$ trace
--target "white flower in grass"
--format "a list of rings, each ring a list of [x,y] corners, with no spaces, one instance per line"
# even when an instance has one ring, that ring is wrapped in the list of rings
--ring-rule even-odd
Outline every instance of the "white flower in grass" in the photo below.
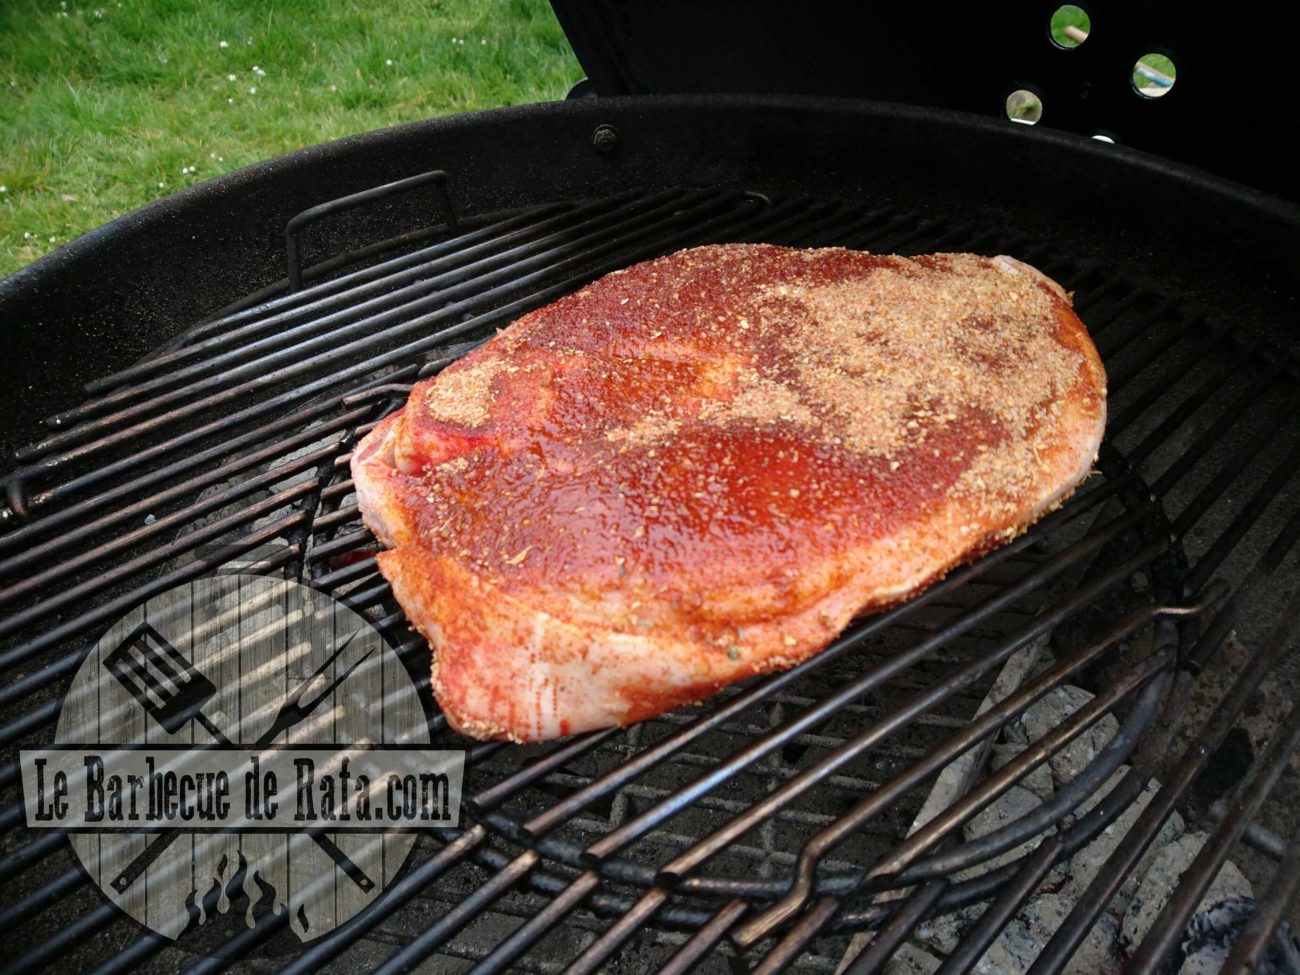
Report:
[[[248,89],[249,94],[256,94],[257,90],[256,86],[253,86]]]
[[[222,40],[219,43],[219,47],[224,49],[229,47],[228,41]]]
[[[392,66],[395,62],[391,59],[386,59],[385,64],[388,66]]]
[[[237,75],[233,74],[228,74],[228,81],[233,82],[237,80]]]

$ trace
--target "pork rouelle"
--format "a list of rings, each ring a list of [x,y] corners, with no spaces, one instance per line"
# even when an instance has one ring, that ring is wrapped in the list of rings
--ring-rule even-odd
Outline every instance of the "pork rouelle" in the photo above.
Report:
[[[475,737],[532,741],[641,720],[707,696],[735,680],[795,665],[823,649],[855,616],[910,598],[956,565],[1014,537],[1071,493],[1094,462],[1105,422],[1105,377],[1098,354],[1060,286],[1011,258],[944,253],[907,259],[834,249],[797,250],[762,244],[699,247],[618,271],[523,318],[412,392],[403,410],[384,419],[359,445],[351,462],[361,513],[384,546],[377,560],[406,615],[434,647],[433,691],[452,726]]]

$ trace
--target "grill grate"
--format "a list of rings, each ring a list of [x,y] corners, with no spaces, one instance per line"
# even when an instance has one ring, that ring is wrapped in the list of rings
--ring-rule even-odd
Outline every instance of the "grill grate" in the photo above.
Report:
[[[351,446],[410,390],[510,320],[612,269],[690,244],[741,239],[915,253],[943,249],[1009,253],[1035,264],[1070,287],[1109,368],[1112,416],[1098,476],[1028,534],[886,614],[859,621],[820,657],[681,713],[544,747],[477,746],[469,764],[470,823],[423,838],[409,870],[365,916],[287,962],[284,972],[312,972],[326,964],[398,973],[428,962],[497,971],[594,971],[618,955],[654,969],[835,971],[856,930],[873,932],[851,970],[874,971],[929,919],[971,904],[989,904],[944,960],[943,972],[968,972],[1055,868],[1110,829],[1156,778],[1162,785],[1038,956],[1035,972],[1061,972],[1271,670],[1297,666],[1289,644],[1297,623],[1300,435],[1273,422],[1300,402],[1296,363],[1123,275],[995,229],[843,203],[684,188],[557,204],[462,222],[438,239],[195,325],[149,359],[91,385],[86,403],[48,420],[52,432],[19,453],[0,539],[0,740],[8,751],[0,771],[0,876],[16,894],[0,921],[18,947],[13,970],[34,971],[73,956],[107,973],[184,964],[184,958],[95,899],[60,836],[25,831],[13,750],[47,741],[68,681],[100,628],[150,595],[214,570],[301,576],[379,622],[415,675],[427,669],[425,644],[407,629],[377,570],[346,479]],[[1279,839],[1254,822],[1296,747],[1295,705],[1272,746],[1251,765],[1200,856],[1134,956],[1133,970],[1152,971],[1176,949],[1202,893],[1243,833],[1270,851],[1268,884],[1237,953],[1262,951],[1294,898],[1296,838]],[[971,818],[1109,717],[1119,730],[1032,812],[976,839],[962,831]],[[1066,684],[1094,685],[1098,696],[999,770],[974,771],[953,791],[963,753],[978,755],[1034,702]],[[1254,651],[1249,665],[1181,755],[1174,751],[1177,705],[1233,631]],[[195,970],[227,968],[275,932],[259,926]],[[917,817],[945,793],[952,804],[924,826]],[[436,741],[460,743],[435,715]]]

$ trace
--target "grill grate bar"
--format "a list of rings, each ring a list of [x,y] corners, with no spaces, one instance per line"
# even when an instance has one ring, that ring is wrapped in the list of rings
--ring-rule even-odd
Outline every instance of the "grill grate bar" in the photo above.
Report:
[[[1181,336],[1172,332],[1168,339],[1163,340],[1146,350],[1142,358],[1127,368],[1116,367],[1111,373],[1110,381],[1120,388],[1133,386],[1136,378],[1152,366],[1156,367],[1155,381],[1128,403],[1115,419],[1116,425],[1125,426],[1158,402],[1169,388],[1165,381],[1176,367],[1172,362],[1171,352]],[[1187,359],[1193,362],[1204,362],[1225,339],[1221,332],[1211,332],[1194,345],[1187,355]]]
[[[918,216],[913,212],[894,213],[890,211],[883,211],[889,216],[883,225],[878,225],[874,215],[869,215],[864,222],[865,226],[839,239],[839,245],[851,249],[863,249],[868,245],[886,238],[889,234],[906,233],[916,223]]]
[[[763,240],[769,242],[785,239],[791,239],[801,233],[825,233],[827,229],[838,223],[857,218],[855,211],[846,211],[838,203],[812,203],[797,209],[784,219],[777,221],[765,229],[762,235]],[[749,242],[759,242],[755,235],[750,235]]]
[[[743,900],[735,899],[726,904],[659,969],[659,975],[682,975],[694,969],[697,963],[716,946],[747,909]],[[584,968],[583,972],[593,970]],[[578,970],[575,963],[575,975]]]
[[[870,943],[852,962],[846,971],[848,975],[869,975],[880,968],[933,907],[948,886],[947,880],[935,880],[919,888],[900,904],[895,914],[875,935]]]
[[[172,393],[101,418],[101,422],[70,430],[62,435],[64,443],[92,434],[102,425],[153,412],[156,407],[245,376],[257,376],[275,362],[293,362],[313,351],[333,349],[347,335],[371,333],[393,320],[438,308],[464,296],[488,296],[487,286],[514,277],[519,269],[573,249],[575,235],[556,228],[584,220],[583,233],[633,224],[630,218],[665,212],[684,202],[698,203],[708,199],[710,194],[689,195],[673,189],[611,209],[608,201],[581,208],[537,225],[411,270],[375,285],[395,285],[412,278],[414,282],[365,300],[351,300],[347,293],[246,326],[241,332],[255,332],[255,339],[218,354],[204,355],[191,365],[169,368],[151,380],[124,387],[87,404],[86,409],[98,415],[161,390],[173,389]],[[212,351],[246,336],[231,334],[194,346],[173,353],[175,357]],[[338,309],[289,328],[290,322],[302,314],[325,311],[336,305]],[[42,441],[42,451],[55,443],[58,437]],[[554,231],[536,239],[528,239],[542,231]],[[201,382],[195,381],[215,373],[220,375]],[[502,244],[512,245],[494,253]]]
[[[388,891],[389,900],[407,886],[417,874],[427,882],[431,882],[473,850],[487,836],[481,826],[468,829],[432,858],[404,877]],[[569,760],[598,744],[604,734],[596,734],[573,740],[521,773],[518,778],[521,787],[536,778],[545,774],[558,764]],[[131,959],[140,959],[154,954],[163,944],[157,939],[147,935],[128,948]],[[370,925],[359,929],[360,921],[347,929],[357,938],[371,926],[379,924],[392,911],[382,911],[381,906],[389,901],[381,901],[364,916]],[[471,751],[467,759],[467,769],[474,766],[481,758],[499,749],[501,743],[489,743]],[[245,932],[237,938],[255,937],[250,947],[271,936],[275,932],[269,929],[259,929],[253,932]],[[108,971],[121,970],[117,957],[108,961]],[[335,939],[331,937],[325,944],[332,944]],[[226,957],[236,957],[233,952]]]
[[[1040,884],[1064,854],[1064,845],[1060,837],[1049,837],[1028,856],[1011,881],[1006,884],[969,931],[939,968],[934,975],[966,975],[1038,888]]]
[[[396,975],[409,971],[503,895],[529,872],[540,858],[535,851],[527,850],[510,863],[496,871],[490,879],[457,902],[450,910],[391,957],[375,969],[374,975]]]
[[[1125,286],[1118,295],[1111,294],[1109,305],[1103,300],[1098,300],[1095,306],[1083,305],[1089,315],[1089,334],[1107,336],[1097,347],[1106,360],[1119,349],[1105,343],[1113,339],[1113,333],[1107,334],[1110,328],[1117,323],[1123,323],[1129,327],[1129,333],[1122,341],[1126,342],[1143,334],[1148,326],[1175,309],[1176,305],[1172,300],[1161,297],[1145,289]],[[1140,304],[1150,306],[1139,312],[1135,311]],[[1094,320],[1098,323],[1096,332],[1091,324]]]
[[[244,509],[201,527],[171,543],[154,549],[85,581],[46,598],[38,605],[13,613],[0,623],[0,636],[8,635],[143,571],[168,561],[222,535],[232,527],[238,526],[281,508],[311,492],[320,484],[314,477],[283,490],[264,500],[251,503]],[[0,654],[0,669],[5,669],[30,657],[33,652],[23,645]],[[300,513],[292,517],[295,522],[307,517]]]
[[[48,937],[44,942],[13,961],[6,970],[12,975],[23,975],[46,968],[60,957],[69,953],[119,918],[119,910],[114,904],[105,901]]]
[[[1141,780],[1129,773],[1086,817],[1060,834],[1065,844],[1065,856],[1070,855],[1091,841],[1136,799],[1142,790]],[[990,899],[1019,870],[1019,863],[1009,863],[999,868],[974,878],[952,884],[940,901],[939,910],[947,912]],[[830,926],[831,930],[858,930],[879,925],[888,915],[888,908],[879,902],[863,908],[843,911]],[[1148,686],[1148,691],[1161,688],[1156,682]]]
[[[899,873],[895,881],[899,885],[924,881],[948,874],[954,874],[1014,848],[1049,829],[1067,813],[1079,807],[1103,786],[1130,756],[1140,736],[1154,717],[1163,683],[1151,681],[1145,688],[1129,716],[1103,753],[1066,787],[1056,792],[1053,799],[1036,807],[1034,811],[980,838],[930,854]]]
[[[225,334],[235,330],[243,323],[273,315],[279,311],[312,302],[324,296],[379,278],[384,278],[411,264],[429,261],[446,252],[452,252],[467,242],[476,243],[485,235],[494,235],[516,223],[544,219],[552,213],[574,208],[574,203],[556,203],[543,205],[500,220],[489,219],[485,224],[460,236],[349,272],[314,283],[298,291],[287,292],[287,281],[281,283],[282,293],[236,311],[221,313],[182,332],[175,343],[177,347],[194,344],[215,333]],[[144,361],[86,384],[86,392],[94,394],[149,374],[151,361]],[[628,190],[627,196],[636,195],[637,190]],[[462,221],[461,227],[469,226],[471,221]]]
[[[5,666],[12,666],[84,633],[115,618],[151,596],[202,575],[279,536],[307,517],[299,512],[271,523],[224,546],[219,550],[196,558],[191,562],[143,584],[130,592],[95,607],[0,654]],[[11,724],[0,727],[0,741],[5,740],[11,729]],[[87,650],[76,651],[82,658]]]
[[[565,969],[564,975],[589,975],[605,963],[622,944],[638,930],[649,922],[667,899],[667,893],[656,889],[647,892],[634,904],[632,908],[605,931],[575,959],[573,963]],[[488,975],[502,969],[500,965],[471,975]],[[714,925],[712,921],[699,932],[703,934]],[[506,957],[501,960],[507,964],[513,957]]]
[[[690,855],[681,855],[661,870],[661,876],[679,879],[731,839],[752,827],[776,805],[799,793],[874,743],[878,737],[890,734],[905,720],[907,712],[896,710],[889,723],[876,725],[803,772],[800,777],[751,806],[748,812],[707,837]],[[742,756],[751,761],[790,737],[792,730],[834,711],[839,704],[857,697],[899,671],[923,659],[935,645],[945,641],[949,634],[944,631],[868,669],[863,676],[825,699],[820,707],[740,752],[724,768],[732,772]],[[973,610],[966,619],[951,628],[956,633],[1000,604],[1013,601],[1017,596],[1044,583],[1105,544],[1139,519],[1140,512],[1121,518],[1068,549],[1057,561],[1044,565],[1040,572]],[[975,661],[972,666],[988,669],[1002,657],[1009,656],[1020,643],[1046,631],[1080,603],[1073,599],[1055,613],[1034,624],[1011,645],[1000,647],[994,655]],[[601,858],[619,847],[652,821],[652,810],[615,831],[588,851],[589,856]],[[940,685],[922,700],[915,700],[907,710],[925,710],[957,689]],[[682,796],[694,796],[701,786],[696,783],[682,790]],[[1144,565],[1148,559],[1133,561]],[[1107,578],[1107,588],[1115,583]],[[711,777],[699,781],[710,783]]]
[[[8,880],[20,873],[27,867],[62,847],[64,838],[59,833],[43,833],[27,844],[9,851],[0,857],[0,880]]]
[[[1271,390],[1280,368],[1258,384],[1252,384],[1226,408],[1204,432],[1152,485],[1152,492],[1158,496],[1163,496],[1190,471],[1197,461],[1205,456],[1213,446],[1223,441],[1229,429]],[[1266,423],[1253,424],[1254,439],[1233,438],[1233,443],[1241,445],[1233,458],[1226,462],[1224,470],[1240,469],[1246,458],[1253,457],[1274,433]],[[1289,415],[1296,407],[1300,407],[1300,391],[1292,391],[1282,407],[1283,415]]]
[[[1240,783],[1230,804],[1229,814],[1206,842],[1191,866],[1181,875],[1177,889],[1167,902],[1130,961],[1129,971],[1137,975],[1149,975],[1161,966],[1181,941],[1197,905],[1266,795],[1272,788],[1292,754],[1300,744],[1300,704],[1293,704],[1287,716],[1258,759],[1252,763],[1249,774]]]
[[[1147,608],[1133,613],[1103,637],[1069,657],[984,712],[962,733],[954,736],[915,765],[885,783],[804,844],[793,887],[784,898],[746,926],[740,937],[750,943],[795,912],[811,893],[818,864],[828,851],[857,831],[925,779],[941,770],[977,743],[1003,727],[1010,720],[1111,647],[1163,613],[1165,609]],[[917,831],[888,859],[861,878],[866,881],[892,873],[902,873],[908,865],[965,818],[953,820],[944,830],[942,818],[930,820],[930,832]],[[985,856],[953,858],[950,850],[939,870],[951,874],[1018,845],[1018,832],[1037,833],[1038,829],[1017,830],[1012,826],[1000,843],[996,834],[983,838],[979,844],[969,844]],[[985,783],[987,805],[1049,757],[1045,738],[1034,746],[1040,761],[1022,769],[1011,763]],[[1043,803],[1036,818],[1048,826],[1075,807],[1064,792],[1065,802]],[[975,804],[978,793],[970,793],[964,800],[971,815],[984,806]],[[957,817],[962,807],[955,803],[945,811],[946,816]],[[1117,765],[1125,756],[1125,750],[1117,748],[1111,765]],[[1060,741],[1061,748],[1074,738],[1072,734]],[[1081,790],[1078,800],[1085,799],[1091,790]],[[1135,741],[1130,738],[1126,747],[1131,748]],[[1076,734],[1089,726],[1079,725]]]
[[[62,510],[43,513],[43,517],[0,536],[0,552],[9,551],[63,527],[61,534],[38,547],[26,549],[4,561],[3,573],[25,569],[72,545],[138,516],[143,517],[150,509],[220,482],[257,465],[280,457],[285,452],[314,443],[324,436],[342,430],[366,415],[366,410],[355,410],[337,416],[328,422],[296,434],[287,432],[337,410],[334,404],[321,403],[280,418],[260,428],[203,451],[175,459],[165,468],[156,468],[132,480]],[[141,498],[141,494],[178,475],[224,457],[225,461],[204,472]],[[285,439],[248,454],[238,456],[240,450],[280,434],[288,434]],[[140,499],[92,520],[93,513],[115,502],[126,501],[135,496]],[[54,497],[38,497],[33,501],[43,505]]]
[[[335,511],[321,516],[316,520],[316,524],[319,529],[323,530],[350,523],[359,517],[359,507],[356,503],[342,506]]]
[[[1168,441],[1172,434],[1200,409],[1213,401],[1228,379],[1249,359],[1256,355],[1256,350],[1244,345],[1233,356],[1224,356],[1198,386],[1181,400],[1163,421],[1154,428],[1133,448],[1124,452],[1130,463],[1137,465],[1147,458],[1156,448]]]
[[[822,825],[835,821],[831,814],[792,809],[781,809],[772,814],[777,821],[810,825]],[[746,811],[748,804],[742,801],[704,795],[696,801],[694,809],[735,814]],[[608,830],[609,820],[603,818],[585,819],[578,813],[564,824],[571,829],[603,837]],[[634,785],[624,786],[620,794],[630,799],[661,800],[672,796],[672,789]],[[750,854],[778,862],[794,861],[794,856],[755,847],[743,848],[734,844],[728,847],[728,852],[743,856]],[[590,782],[589,778],[555,773],[544,779],[546,784],[567,788],[580,787]],[[828,783],[849,792],[856,788],[874,788],[877,783],[845,776]],[[686,834],[673,834],[660,829],[650,834],[658,844],[675,845]],[[760,769],[748,769],[737,774],[765,781],[773,773]],[[892,752],[889,757],[899,760],[920,758],[923,753],[914,749],[911,754]],[[797,773],[789,769],[774,777],[779,781],[788,781]],[[836,739],[834,745],[844,744]],[[505,830],[508,820],[502,822]]]
[[[1140,689],[1168,667],[1173,660],[1172,647],[1152,656],[1108,687],[1015,759],[945,810],[912,835],[892,854],[869,871],[864,881],[884,880],[895,874],[901,874],[923,854],[931,850],[953,830],[967,821],[1018,781],[1091,727],[1134,691]]]
[[[0,607],[62,578],[66,579],[78,571],[110,558],[114,555],[162,535],[172,529],[184,526],[188,521],[202,517],[250,494],[312,468],[338,452],[342,445],[335,443],[296,458],[288,463],[243,481],[223,491],[167,514],[132,531],[118,535],[111,540],[28,576],[0,591]],[[17,628],[0,621],[0,638]],[[7,567],[0,566],[0,573]]]
[[[1200,773],[1268,672],[1276,665],[1300,623],[1300,600],[1293,600],[1263,647],[1259,648],[1206,723],[1200,739],[1189,745],[1179,761],[1162,780],[1161,787],[1145,808],[1143,815],[1130,829],[1094,877],[1086,890],[1031,967],[1029,975],[1054,975],[1064,967],[1100,914],[1112,900],[1120,885],[1155,838],[1177,801]]]
[[[1257,901],[1255,910],[1244,929],[1240,932],[1222,969],[1223,975],[1244,975],[1258,970],[1269,941],[1282,922],[1283,912],[1295,902],[1300,890],[1300,826],[1299,824],[1280,865],[1263,897]]]
[[[574,880],[566,889],[548,903],[545,908],[524,923],[501,942],[481,961],[471,969],[467,975],[495,975],[510,966],[546,933],[577,907],[598,884],[600,877],[593,871],[588,871]],[[622,918],[617,924],[637,924],[635,909]]]
[[[785,233],[778,237],[774,236],[769,242],[785,244],[791,246],[844,246],[845,236],[854,233],[871,234],[874,228],[881,228],[891,224],[890,216],[898,212],[891,208],[867,210],[853,208],[830,215],[815,225],[800,226],[799,232]],[[876,233],[885,234],[885,229],[876,229]]]
[[[1202,556],[1185,581],[1185,587],[1194,588],[1204,583],[1228,556],[1242,536],[1255,524],[1264,510],[1279,500],[1279,490],[1293,476],[1300,459],[1300,440],[1288,452],[1286,456],[1273,470],[1269,477],[1251,495],[1249,500],[1214,543]],[[1185,526],[1181,517],[1175,525],[1175,530]]]
[[[753,970],[753,975],[773,975],[790,967],[802,950],[834,913],[834,900],[827,899],[801,918],[778,944],[774,946]]]
[[[13,930],[29,917],[70,895],[73,890],[83,885],[86,880],[84,870],[74,865],[52,880],[45,882],[34,891],[0,911],[0,932]]]
[[[877,245],[895,251],[905,248],[909,243],[918,242],[945,226],[934,219],[916,218],[915,214],[903,214],[900,224],[892,220],[885,228],[855,235],[848,238],[845,245],[856,250],[871,245]]]
[[[770,867],[793,867],[797,862],[796,854],[742,841],[727,847],[727,855],[733,859]],[[641,885],[654,882],[652,869],[634,867],[627,861],[610,861],[601,865],[604,877],[612,881],[624,880]],[[687,849],[697,840],[694,836],[661,828],[647,834],[647,839],[660,849]],[[771,821],[818,826],[833,822],[833,815],[815,812],[787,809],[773,814]],[[575,832],[599,836],[608,830],[609,821],[578,816],[565,825]],[[562,841],[543,839],[536,844],[540,852],[558,859],[571,857],[570,851]],[[712,811],[737,812],[738,803],[705,796],[697,808]],[[886,823],[863,831],[893,841],[897,832]],[[490,817],[485,820],[488,825],[514,835],[507,819]],[[832,859],[825,860],[826,865],[837,870],[847,870],[855,865],[849,861]],[[691,886],[693,892],[711,894],[716,892],[713,885],[707,888]],[[760,881],[754,889],[762,896],[768,895],[767,883]],[[636,798],[636,787],[629,787],[627,795]],[[548,784],[554,780],[549,776],[543,781]]]
[[[315,543],[308,555],[308,559],[311,564],[321,563],[366,545],[376,545],[373,535],[365,529],[346,533],[328,541]],[[350,510],[347,515],[354,517],[356,513]],[[318,517],[316,525],[320,528],[320,521]],[[324,527],[333,527],[332,523]],[[345,518],[342,523],[348,523]]]
[[[371,556],[334,571],[320,575],[313,580],[313,584],[325,590],[330,590],[347,583],[375,573],[377,563],[375,558]]]
[[[59,709],[59,701],[49,701],[16,718],[7,721],[0,728],[0,745],[10,745],[39,728],[52,724],[57,720]],[[0,819],[7,825],[15,825],[23,820],[23,811],[20,803],[15,803],[13,807],[0,810]]]
[[[531,213],[521,215],[434,247],[405,258],[398,259],[392,273],[370,277],[366,283],[346,289],[325,289],[326,295],[310,301],[294,301],[290,309],[278,312],[264,306],[253,315],[234,316],[212,322],[213,337],[188,343],[91,384],[102,396],[46,421],[57,428],[105,411],[112,404],[124,402],[161,385],[175,385],[175,375],[195,375],[194,366],[177,369],[181,364],[197,358],[205,358],[204,366],[216,361],[229,362],[238,359],[213,355],[233,347],[233,353],[246,353],[283,343],[296,334],[310,334],[330,319],[320,317],[294,329],[284,328],[295,320],[345,307],[354,312],[366,308],[382,308],[400,300],[400,295],[386,295],[368,304],[365,300],[395,286],[408,283],[430,273],[465,263],[467,259],[574,220],[577,210],[569,210],[562,216]],[[270,344],[244,341],[270,333],[275,337]],[[607,206],[632,198],[632,192],[602,202]],[[234,328],[232,318],[242,318],[250,323]]]

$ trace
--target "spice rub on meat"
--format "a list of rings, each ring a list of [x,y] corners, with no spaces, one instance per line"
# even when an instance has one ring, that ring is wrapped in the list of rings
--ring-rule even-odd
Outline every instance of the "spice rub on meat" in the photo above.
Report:
[[[762,244],[699,247],[627,268],[527,315],[436,377],[415,386],[404,409],[381,422],[360,444],[351,462],[362,514],[385,547],[378,564],[408,617],[434,648],[433,689],[452,726],[475,737],[531,741],[634,722],[705,697],[741,678],[795,665],[822,650],[854,617],[911,597],[964,561],[1015,536],[1072,492],[1094,462],[1105,422],[1105,377],[1098,354],[1060,286],[1011,258],[944,253],[907,259],[834,249],[797,250]]]

